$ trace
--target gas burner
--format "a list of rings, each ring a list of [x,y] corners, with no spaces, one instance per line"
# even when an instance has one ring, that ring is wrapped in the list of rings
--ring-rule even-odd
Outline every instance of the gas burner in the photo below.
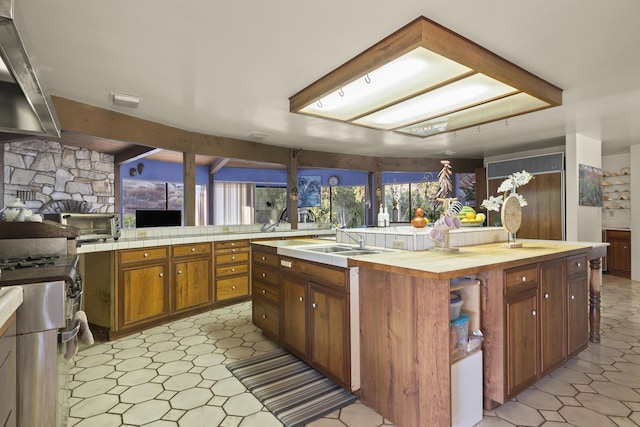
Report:
[[[27,268],[32,268],[45,267],[50,266],[55,264],[55,260],[59,257],[55,256],[41,256],[37,257],[12,258],[4,259],[0,259],[0,270],[11,270]]]

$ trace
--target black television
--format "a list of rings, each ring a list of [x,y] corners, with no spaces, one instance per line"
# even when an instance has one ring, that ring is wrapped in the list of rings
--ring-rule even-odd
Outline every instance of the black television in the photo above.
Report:
[[[141,210],[136,210],[136,228],[156,227],[173,226],[182,226],[181,210],[149,210],[143,209]]]

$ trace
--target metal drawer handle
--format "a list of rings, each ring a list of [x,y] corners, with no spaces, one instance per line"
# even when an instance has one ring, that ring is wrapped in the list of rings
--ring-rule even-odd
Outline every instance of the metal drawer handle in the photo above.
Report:
[[[266,273],[263,272],[262,275],[263,279],[264,278],[266,277]]]
[[[301,295],[301,297],[299,297],[299,301],[302,302],[304,301],[304,299]]]
[[[535,310],[533,310],[532,313],[533,316],[537,316],[535,315],[537,314]]]
[[[234,247],[235,245],[236,244],[232,242],[231,245],[231,247]]]
[[[268,318],[267,317],[266,314],[263,314],[262,317],[264,319]]]
[[[234,260],[235,260],[235,256],[232,256],[231,259]]]
[[[236,289],[236,286],[233,286],[231,287],[233,291],[234,290]]]
[[[148,253],[145,252],[143,255],[143,257],[148,257]]]
[[[231,268],[231,272],[235,272],[235,268]]]
[[[178,274],[182,274],[182,270],[178,270]]]
[[[232,249],[232,252],[235,253],[235,249]]]
[[[266,257],[264,256],[263,255],[261,259],[264,261],[266,260]]]
[[[159,273],[159,277],[163,277],[165,275],[163,273]]]
[[[267,292],[264,288],[262,291],[263,294],[266,294]]]
[[[577,264],[577,267],[581,267],[581,263],[579,261]]]
[[[547,293],[545,293],[544,296],[545,299],[548,299],[549,298],[549,294]]]
[[[573,300],[575,299],[575,296],[573,295],[571,295],[570,299]]]
[[[317,304],[316,303],[312,303],[312,306],[314,309],[317,308]]]
[[[196,249],[193,247],[191,248],[191,252],[195,252]]]
[[[526,282],[526,276],[521,276],[521,280],[523,283]]]

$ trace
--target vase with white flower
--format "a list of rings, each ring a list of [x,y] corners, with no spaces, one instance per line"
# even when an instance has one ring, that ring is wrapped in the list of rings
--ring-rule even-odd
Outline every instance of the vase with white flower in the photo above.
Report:
[[[481,206],[489,211],[500,212],[502,225],[508,233],[508,241],[506,247],[515,248],[523,245],[516,243],[516,233],[520,227],[522,217],[521,208],[528,204],[522,195],[517,193],[518,188],[529,183],[533,176],[532,174],[523,170],[522,172],[517,172],[510,175],[503,181],[498,189],[498,193],[503,193],[496,196],[491,196],[483,201]]]

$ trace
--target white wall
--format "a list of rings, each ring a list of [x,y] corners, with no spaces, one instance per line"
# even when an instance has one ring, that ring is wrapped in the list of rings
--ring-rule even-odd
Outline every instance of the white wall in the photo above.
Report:
[[[640,226],[637,225],[640,220],[640,168],[635,171],[633,165],[640,165],[640,145],[632,145],[630,148],[630,156],[631,174],[630,178],[631,208],[630,216],[631,238],[631,279],[635,281],[640,281],[640,249]]]
[[[602,158],[601,153],[602,141],[579,134],[571,134],[566,136],[566,171],[565,175],[566,195],[565,199],[566,207],[566,241],[577,241],[600,242],[602,238],[602,207],[579,206],[579,185],[578,181],[579,165],[582,164],[598,168],[602,168]]]

